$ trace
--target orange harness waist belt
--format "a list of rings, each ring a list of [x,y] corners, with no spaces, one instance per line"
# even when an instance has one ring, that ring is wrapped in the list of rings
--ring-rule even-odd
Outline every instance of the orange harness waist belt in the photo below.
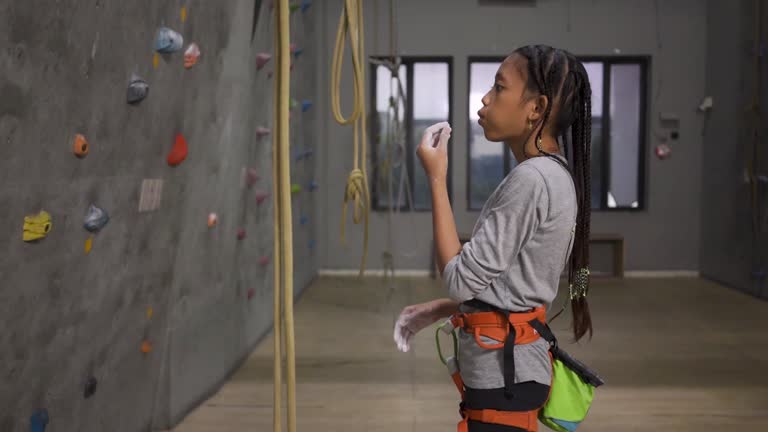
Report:
[[[544,307],[539,307],[527,312],[511,312],[499,309],[478,300],[472,300],[464,304],[484,311],[472,313],[456,313],[439,330],[451,335],[458,328],[474,336],[475,341],[480,347],[491,350],[504,349],[504,369],[505,395],[511,395],[515,377],[514,346],[518,344],[527,344],[535,341],[541,336],[529,323],[536,320],[546,324],[546,311]],[[462,420],[458,425],[458,432],[468,432],[468,420],[516,427],[529,431],[538,431],[538,409],[530,411],[500,411],[489,409],[464,409],[465,387],[461,377],[458,363],[455,358],[449,358],[446,362],[454,382],[462,398],[460,409]],[[497,343],[487,343],[482,337],[493,339]]]

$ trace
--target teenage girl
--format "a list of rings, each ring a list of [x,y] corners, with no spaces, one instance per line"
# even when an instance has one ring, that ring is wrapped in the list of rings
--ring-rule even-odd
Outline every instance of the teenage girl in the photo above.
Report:
[[[506,58],[498,69],[493,86],[482,99],[483,106],[477,113],[487,141],[506,143],[518,163],[499,185],[486,202],[475,225],[469,242],[460,245],[447,191],[447,144],[451,131],[448,123],[437,124],[427,129],[417,152],[431,185],[434,233],[439,268],[449,297],[406,307],[395,325],[395,341],[401,351],[408,351],[412,335],[440,319],[460,312],[469,313],[492,309],[516,313],[550,305],[556,297],[560,276],[570,256],[572,261],[568,272],[574,336],[577,341],[593,330],[586,295],[589,283],[590,183],[591,91],[586,69],[573,55],[563,50],[538,45],[519,48]],[[464,405],[475,410],[525,411],[538,410],[547,401],[551,382],[551,366],[547,342],[541,339],[514,347],[514,384],[505,389],[503,349],[482,349],[471,334],[459,330],[459,366],[465,389]],[[468,432],[527,430],[515,427],[469,420]],[[561,153],[561,145],[570,148],[572,167]],[[482,337],[485,344],[504,342]]]

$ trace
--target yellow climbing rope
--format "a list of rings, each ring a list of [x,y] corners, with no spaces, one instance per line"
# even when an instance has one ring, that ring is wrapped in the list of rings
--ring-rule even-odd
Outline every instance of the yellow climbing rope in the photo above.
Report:
[[[290,95],[289,0],[279,0],[276,9],[275,43],[276,61],[275,83],[273,107],[274,128],[273,141],[273,194],[276,198],[274,205],[274,319],[274,397],[273,428],[274,432],[281,432],[282,377],[282,336],[281,325],[285,324],[285,345],[287,385],[288,432],[296,432],[295,361],[295,346],[293,312],[293,279],[292,230],[289,135],[289,101]]]
[[[367,136],[365,101],[365,65],[362,0],[346,0],[341,15],[336,40],[332,66],[331,101],[333,114],[337,122],[343,125],[353,124],[353,169],[349,175],[344,195],[341,226],[341,239],[343,243],[348,203],[352,200],[353,210],[353,222],[359,225],[362,213],[364,220],[364,240],[360,276],[364,272],[367,256],[368,247],[369,215],[370,199],[366,169],[367,161],[366,156]],[[348,33],[350,41],[353,72],[354,97],[352,113],[346,119],[341,112],[340,99],[340,86],[345,39]]]

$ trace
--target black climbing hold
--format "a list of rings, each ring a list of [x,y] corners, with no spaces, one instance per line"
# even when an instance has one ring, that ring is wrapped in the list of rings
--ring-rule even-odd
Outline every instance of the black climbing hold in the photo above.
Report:
[[[88,398],[92,396],[96,391],[97,385],[98,383],[96,378],[92,376],[90,377],[89,377],[85,384],[84,389],[84,398]]]

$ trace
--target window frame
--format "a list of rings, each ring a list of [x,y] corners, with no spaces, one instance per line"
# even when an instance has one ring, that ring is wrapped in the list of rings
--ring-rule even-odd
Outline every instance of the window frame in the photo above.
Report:
[[[640,68],[640,118],[638,154],[638,175],[637,184],[638,206],[607,207],[607,193],[601,193],[601,199],[599,208],[592,208],[593,212],[639,212],[647,210],[647,195],[646,180],[648,166],[647,162],[649,118],[649,94],[651,90],[649,84],[649,77],[651,65],[651,55],[619,55],[613,56],[597,55],[576,56],[578,60],[584,63],[601,63],[603,67],[603,113],[610,113],[610,104],[611,66],[621,64],[637,64]],[[470,183],[472,178],[471,167],[471,128],[472,124],[468,112],[467,119],[467,161],[466,170],[467,174],[466,207],[469,212],[481,211],[481,208],[472,208]],[[469,56],[467,62],[467,108],[469,104],[469,92],[472,77],[471,70],[473,63],[492,62],[502,63],[506,56]],[[608,185],[611,167],[610,161],[611,145],[605,144],[601,162],[601,185]],[[610,115],[604,115],[602,119],[602,137],[603,143],[608,143],[610,135]],[[511,152],[505,145],[503,166],[505,176],[509,173],[511,165]]]
[[[414,178],[415,170],[419,169],[416,154],[416,149],[418,142],[411,142],[413,135],[413,80],[415,63],[446,63],[448,70],[448,122],[453,124],[454,109],[453,72],[453,56],[400,56],[401,64],[406,66],[406,103],[404,116],[406,143],[406,157],[405,162],[411,189],[411,196],[414,196],[415,186]],[[377,98],[377,64],[369,62],[369,70],[371,79],[369,79],[370,108],[370,146],[373,177],[371,184],[371,207],[374,212],[389,211],[390,205],[379,205],[377,183],[379,171],[378,156],[377,152],[379,143],[378,138],[381,125],[378,124]],[[453,154],[452,145],[448,146],[448,162],[447,185],[449,200],[452,201],[453,181],[451,174]],[[409,211],[414,212],[432,212],[431,203],[429,208],[409,208],[407,201],[401,206],[392,206],[393,210],[401,212]],[[387,56],[370,56],[369,59],[381,60],[390,58]]]

